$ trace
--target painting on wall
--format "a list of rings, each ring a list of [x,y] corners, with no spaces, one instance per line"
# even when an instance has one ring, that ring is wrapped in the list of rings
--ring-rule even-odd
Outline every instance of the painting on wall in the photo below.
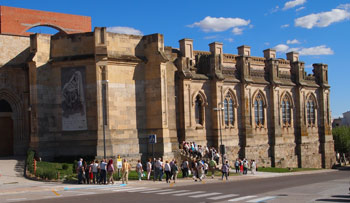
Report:
[[[66,68],[61,68],[61,83],[62,105],[62,131],[72,131],[87,130],[86,108],[85,95],[85,67],[70,67]]]

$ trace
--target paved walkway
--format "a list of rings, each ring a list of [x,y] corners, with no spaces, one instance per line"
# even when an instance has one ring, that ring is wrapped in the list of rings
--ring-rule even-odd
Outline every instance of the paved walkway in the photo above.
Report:
[[[12,158],[0,158],[0,189],[3,194],[7,194],[22,193],[33,191],[47,190],[51,191],[52,190],[64,190],[64,188],[77,187],[85,188],[94,187],[104,187],[99,185],[86,185],[68,184],[64,184],[60,182],[47,182],[35,181],[27,179],[23,177],[24,159],[23,157],[19,157],[15,158],[11,157]],[[282,176],[291,176],[305,174],[325,173],[327,172],[336,171],[331,169],[323,169],[325,170],[307,171],[300,172],[280,173],[276,173],[258,172],[254,175],[249,172],[247,175],[231,175],[228,181],[235,181],[252,179],[263,178],[268,178]],[[196,182],[189,178],[183,179],[181,178],[177,180],[176,184],[170,183],[174,186],[181,186],[195,184],[217,183],[222,182],[221,177],[216,176],[213,180],[209,177],[205,179],[201,182]],[[141,181],[131,180],[128,185],[134,186],[141,185],[146,185],[150,187],[167,187],[170,185],[165,183],[165,178],[162,182],[158,181]],[[120,185],[122,181],[115,181],[115,185]],[[233,174],[235,172],[230,172]]]
[[[24,165],[24,157],[1,157],[0,160],[0,185],[7,184],[12,184],[19,183],[28,182],[28,180],[24,178],[23,179]]]

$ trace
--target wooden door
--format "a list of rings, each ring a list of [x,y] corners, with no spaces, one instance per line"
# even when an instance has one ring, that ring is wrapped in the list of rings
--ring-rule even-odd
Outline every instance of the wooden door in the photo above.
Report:
[[[13,154],[13,121],[11,117],[0,117],[0,156],[12,156]]]

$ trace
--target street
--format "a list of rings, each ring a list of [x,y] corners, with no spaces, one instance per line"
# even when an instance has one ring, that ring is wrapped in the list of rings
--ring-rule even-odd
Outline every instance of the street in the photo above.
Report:
[[[330,172],[318,172],[299,175],[294,175],[271,177],[234,176],[230,176],[230,181],[221,181],[217,177],[213,180],[205,180],[202,182],[195,182],[191,180],[182,180],[175,184],[166,184],[165,181],[161,182],[134,181],[125,186],[119,183],[115,185],[72,185],[57,187],[54,190],[49,187],[45,191],[44,187],[34,192],[23,193],[19,193],[15,195],[0,195],[0,202],[76,202],[80,201],[99,202],[186,202],[279,202],[350,202],[349,187],[350,170],[334,171]]]

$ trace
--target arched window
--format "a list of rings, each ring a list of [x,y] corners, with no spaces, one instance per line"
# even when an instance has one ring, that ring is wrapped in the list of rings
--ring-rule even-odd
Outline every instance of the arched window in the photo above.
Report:
[[[255,122],[257,126],[262,125],[264,125],[264,113],[263,98],[261,94],[259,93],[256,97],[254,101],[254,110],[255,118]]]
[[[227,94],[224,100],[224,115],[225,125],[227,126],[231,125],[233,126],[235,121],[234,118],[235,118],[234,109],[234,105],[232,97],[230,94]]]
[[[310,97],[307,101],[307,121],[309,125],[314,125],[315,123],[315,103],[313,99],[311,98]]]
[[[288,96],[286,95],[285,95],[282,101],[282,107],[281,105],[282,111],[282,119],[283,125],[288,126],[292,125],[291,124],[291,102]]]
[[[204,125],[202,124],[204,123],[203,120],[204,120],[203,115],[204,115],[203,112],[204,111],[203,106],[204,106],[203,103],[203,99],[199,96],[201,95],[197,95],[195,101],[195,116],[196,124]]]

